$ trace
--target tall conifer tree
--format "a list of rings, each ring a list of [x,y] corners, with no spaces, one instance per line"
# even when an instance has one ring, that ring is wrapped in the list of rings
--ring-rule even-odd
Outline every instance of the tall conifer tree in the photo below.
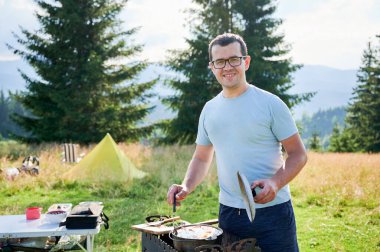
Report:
[[[315,93],[290,94],[289,89],[294,86],[291,74],[302,66],[300,65],[295,65],[287,55],[290,50],[290,46],[284,43],[284,35],[278,33],[278,27],[282,24],[282,20],[273,18],[276,7],[273,0],[235,0],[233,5],[238,17],[240,17],[242,29],[241,34],[248,46],[248,53],[252,59],[252,64],[246,74],[248,82],[253,84],[258,87],[268,91],[278,96],[290,107],[292,107],[304,101],[308,101]]]
[[[146,104],[146,99],[151,95],[147,92],[155,84],[155,80],[144,83],[135,83],[135,76],[147,66],[147,62],[132,61],[132,57],[142,50],[141,46],[132,44],[126,40],[137,31],[134,29],[122,31],[117,17],[127,1],[107,0],[59,0],[51,1],[35,0],[39,7],[43,10],[42,14],[35,14],[41,26],[40,30],[33,32],[22,29],[23,38],[16,35],[19,43],[26,49],[18,49],[10,46],[14,53],[23,57],[35,70],[39,78],[33,79],[22,73],[22,76],[27,83],[28,91],[18,96],[18,100],[32,113],[34,117],[27,117],[20,115],[15,115],[15,120],[23,127],[32,133],[30,141],[72,141],[86,143],[99,141],[108,131],[117,141],[128,140],[132,141],[146,135],[152,130],[152,126],[140,127],[136,126],[150,110]],[[128,65],[119,63],[120,59],[130,61]]]
[[[214,78],[212,73],[208,68],[209,57],[208,54],[208,44],[211,39],[217,35],[223,33],[232,29],[228,20],[230,10],[228,3],[230,1],[220,0],[212,1],[198,0],[196,2],[199,6],[201,10],[191,10],[193,21],[190,23],[198,23],[197,25],[190,27],[193,36],[185,40],[189,48],[183,51],[175,50],[170,52],[170,58],[166,63],[169,68],[180,74],[180,76],[176,78],[168,80],[167,84],[178,92],[174,95],[163,99],[164,103],[168,104],[173,111],[177,112],[177,117],[166,122],[164,126],[164,131],[166,136],[164,143],[177,143],[186,144],[194,142],[197,131],[198,117],[205,103],[220,91],[220,86]]]
[[[276,8],[271,4],[272,0],[193,0],[200,7],[191,12],[196,25],[190,27],[192,37],[186,40],[189,49],[181,51],[173,51],[167,65],[172,70],[181,74],[181,78],[168,80],[168,84],[178,92],[174,95],[163,100],[177,113],[177,117],[165,123],[166,142],[173,143],[173,142],[189,144],[195,141],[198,119],[202,108],[206,102],[220,92],[221,88],[208,68],[208,43],[217,35],[228,32],[240,34],[246,40],[248,47],[248,53],[252,58],[252,64],[247,74],[247,81],[259,87],[278,95],[287,105],[291,107],[312,97],[313,93],[299,94],[288,94],[289,89],[293,86],[291,74],[301,66],[292,64],[290,58],[285,56],[290,50],[284,43],[283,35],[274,35],[282,20],[276,20],[271,16]]]
[[[350,134],[355,144],[354,150],[358,151],[373,152],[380,152],[380,42],[375,48],[370,42],[363,54],[363,62],[358,74],[358,86],[353,91],[353,97],[351,98],[351,102],[348,108],[348,113],[346,119],[348,126],[346,134]]]

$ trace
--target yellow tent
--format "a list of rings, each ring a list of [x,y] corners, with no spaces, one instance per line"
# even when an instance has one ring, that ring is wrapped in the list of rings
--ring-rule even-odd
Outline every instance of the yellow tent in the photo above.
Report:
[[[138,170],[135,166],[119,148],[112,138],[110,134],[107,134],[99,144],[88,154],[74,167],[63,176],[66,178],[74,180],[99,181],[109,180],[116,181],[126,181],[131,180],[134,178],[143,178],[146,174],[142,171]]]

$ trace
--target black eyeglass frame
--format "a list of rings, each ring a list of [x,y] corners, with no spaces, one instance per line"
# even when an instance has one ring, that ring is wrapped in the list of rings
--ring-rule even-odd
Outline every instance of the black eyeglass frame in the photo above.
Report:
[[[222,59],[218,59],[210,62],[214,67],[216,69],[223,69],[226,65],[228,61],[228,64],[232,67],[237,67],[241,65],[242,64],[242,60],[248,57],[248,55],[245,56],[235,56],[227,59],[223,59],[224,60],[224,64],[223,67],[216,67],[215,65],[215,61],[217,61],[222,60]],[[237,59],[235,58],[239,58],[239,64],[237,65],[232,65],[230,62],[231,59]]]

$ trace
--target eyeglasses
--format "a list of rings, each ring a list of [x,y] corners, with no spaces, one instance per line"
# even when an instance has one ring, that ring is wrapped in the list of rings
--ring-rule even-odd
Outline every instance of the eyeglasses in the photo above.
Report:
[[[215,60],[211,62],[216,69],[223,69],[226,65],[227,60],[229,64],[229,65],[233,67],[236,67],[241,65],[242,61],[242,59],[244,59],[248,56],[242,56],[240,57],[232,57],[228,59],[221,59]]]

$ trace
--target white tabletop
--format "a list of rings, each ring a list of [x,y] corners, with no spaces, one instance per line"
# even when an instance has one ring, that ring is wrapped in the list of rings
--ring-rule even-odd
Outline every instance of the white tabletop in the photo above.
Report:
[[[49,223],[44,220],[45,215],[42,214],[40,219],[34,220],[26,220],[26,215],[10,215],[0,216],[0,238],[12,238],[39,237],[52,236],[75,235],[93,235],[99,233],[100,228],[99,224],[96,229],[71,229],[67,230],[66,227],[59,227],[59,223]]]

